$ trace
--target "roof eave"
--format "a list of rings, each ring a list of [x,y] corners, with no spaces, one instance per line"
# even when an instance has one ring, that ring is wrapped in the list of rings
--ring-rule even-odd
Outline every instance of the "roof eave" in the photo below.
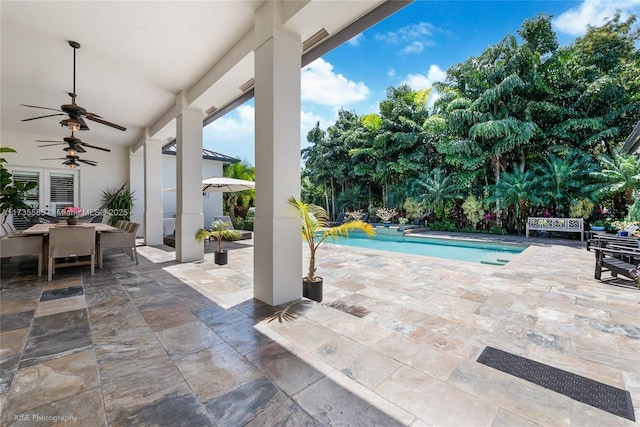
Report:
[[[203,148],[203,159],[208,160],[220,161],[227,164],[231,164],[240,162],[240,159],[229,156],[222,154],[213,152],[209,150]],[[175,156],[176,152],[168,150],[176,145],[176,141],[175,139],[165,144],[162,148],[162,153]],[[214,153],[214,155],[207,154],[206,152]]]

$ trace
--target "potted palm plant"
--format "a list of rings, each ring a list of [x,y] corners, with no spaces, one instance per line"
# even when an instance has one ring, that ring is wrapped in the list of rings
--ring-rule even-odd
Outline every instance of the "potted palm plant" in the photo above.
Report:
[[[234,240],[238,239],[242,236],[240,232],[230,228],[232,224],[219,220],[217,220],[212,223],[212,229],[209,230],[201,227],[195,234],[196,241],[201,242],[212,237],[217,240],[217,249],[214,255],[214,263],[220,265],[226,265],[228,261],[228,253],[222,249],[222,239],[230,240]]]
[[[360,230],[371,236],[376,235],[375,231],[371,225],[360,220],[352,220],[333,227],[329,227],[329,216],[326,210],[319,206],[312,204],[308,204],[291,197],[288,201],[290,205],[296,208],[302,222],[302,235],[304,239],[308,244],[310,252],[310,257],[308,271],[307,275],[302,278],[303,284],[303,296],[316,301],[321,302],[323,297],[323,278],[316,275],[316,252],[321,243],[325,241],[330,237],[342,236],[347,237],[350,230]]]

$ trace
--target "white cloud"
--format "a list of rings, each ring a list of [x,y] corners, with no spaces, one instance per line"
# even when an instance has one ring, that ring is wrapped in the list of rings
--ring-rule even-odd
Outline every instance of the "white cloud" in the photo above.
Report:
[[[584,0],[582,4],[576,8],[572,8],[563,13],[553,20],[554,27],[560,32],[567,33],[574,36],[578,36],[583,35],[586,31],[587,25],[598,26],[602,25],[608,18],[612,18],[617,10],[620,10],[622,19],[627,19],[630,14],[640,12],[640,0]]]
[[[363,100],[367,98],[369,94],[369,89],[363,81],[357,82],[349,80],[341,74],[337,74],[332,70],[334,66],[320,58],[302,69],[301,80],[301,100],[328,106],[338,107]]]
[[[442,70],[438,65],[432,64],[429,69],[427,75],[421,74],[410,74],[404,79],[402,83],[408,85],[415,90],[419,90],[429,88],[433,85],[434,82],[443,81],[446,79],[446,72]]]
[[[255,130],[254,105],[242,105],[226,115],[218,119],[204,128],[203,133],[203,146],[208,149],[227,155],[240,158],[248,161],[252,164],[255,164],[254,142],[255,138]]]
[[[387,75],[390,77],[394,77],[396,74],[396,72],[394,68],[390,67],[388,69]]]
[[[241,105],[232,113],[218,119],[204,128],[205,135],[212,136],[217,139],[228,137],[236,137],[244,135],[252,135],[254,132],[255,114],[254,107],[250,105]]]
[[[301,141],[304,142],[306,141],[306,136],[309,131],[315,127],[316,123],[320,122],[320,128],[326,131],[326,127],[327,120],[315,113],[302,110],[301,113]]]
[[[418,41],[413,41],[408,45],[403,48],[401,52],[404,53],[419,53],[423,51],[424,49],[424,44]]]
[[[365,36],[361,33],[348,40],[347,42],[349,45],[354,46],[359,46],[361,41],[364,37]]]
[[[391,44],[401,44],[404,46],[400,52],[409,54],[422,52],[426,46],[435,45],[431,38],[435,33],[440,31],[432,24],[424,22],[419,22],[421,23],[408,25],[397,30],[384,33],[379,33],[375,35],[376,40]]]

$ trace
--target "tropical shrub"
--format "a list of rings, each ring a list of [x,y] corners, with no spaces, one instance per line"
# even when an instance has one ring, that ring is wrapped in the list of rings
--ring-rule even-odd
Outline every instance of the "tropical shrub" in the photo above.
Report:
[[[570,206],[569,216],[573,218],[582,218],[587,219],[592,214],[594,207],[594,203],[587,199],[580,199],[575,203]]]
[[[29,210],[31,207],[26,202],[28,193],[39,184],[35,182],[26,183],[19,181],[13,181],[12,175],[2,164],[7,162],[4,158],[0,158],[0,212],[3,222],[7,221],[10,214],[14,214]],[[0,147],[0,153],[16,153],[14,149],[7,147]],[[19,214],[16,216],[25,217]]]
[[[452,220],[446,218],[442,220],[434,221],[433,223],[429,224],[429,228],[434,231],[455,231],[457,228],[453,221]]]
[[[424,218],[427,214],[424,205],[420,202],[412,198],[407,198],[403,204],[403,208],[405,212],[406,217],[411,220],[420,219]]]
[[[477,199],[474,195],[469,195],[469,196],[462,205],[462,208],[467,219],[471,224],[473,228],[476,228],[478,223],[483,219],[485,215],[485,211],[483,207],[483,203]]]
[[[115,226],[119,220],[130,221],[133,205],[134,207],[134,193],[124,187],[123,189],[107,189],[103,191],[102,196],[101,203],[106,204],[105,208],[107,213],[110,217],[109,224]]]
[[[496,226],[491,226],[488,231],[491,234],[507,235],[507,231],[504,228]]]

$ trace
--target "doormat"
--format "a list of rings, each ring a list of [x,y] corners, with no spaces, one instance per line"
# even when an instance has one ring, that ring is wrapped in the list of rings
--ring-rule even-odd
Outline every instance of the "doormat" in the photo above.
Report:
[[[631,397],[628,391],[624,390],[572,373],[491,347],[486,347],[476,361],[485,365],[533,383],[562,394],[580,402],[584,403],[635,422],[635,417]]]

